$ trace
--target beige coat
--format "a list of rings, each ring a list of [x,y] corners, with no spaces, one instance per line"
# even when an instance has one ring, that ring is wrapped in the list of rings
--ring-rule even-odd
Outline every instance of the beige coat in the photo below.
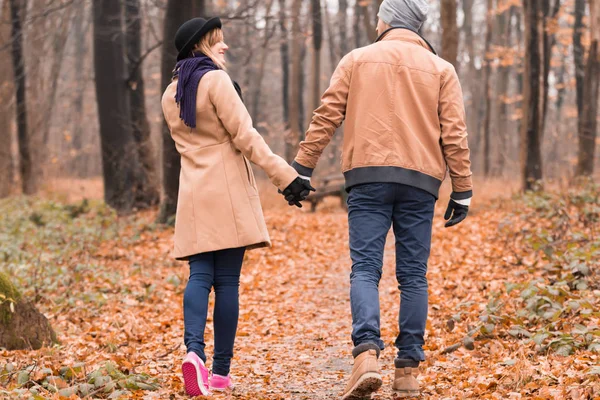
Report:
[[[405,29],[394,29],[385,34],[381,41],[353,51],[343,58],[333,75],[330,86],[322,97],[322,104],[315,112],[304,142],[301,143],[296,162],[306,169],[297,168],[303,175],[310,175],[325,147],[329,142],[337,127],[345,120],[342,166],[347,187],[367,182],[397,182],[419,187],[436,195],[448,168],[455,193],[472,191],[470,160],[462,92],[457,75],[452,65],[432,53],[425,41],[415,33]]]
[[[270,246],[270,241],[263,215],[256,183],[249,160],[258,165],[265,171],[274,185],[283,190],[297,177],[297,173],[283,159],[272,152],[259,133],[253,128],[251,119],[226,72],[220,70],[206,73],[199,83],[197,98],[197,127],[193,129],[185,125],[179,116],[179,108],[175,101],[177,81],[172,82],[167,88],[162,98],[162,109],[178,151],[181,155],[181,168],[174,241],[174,258],[185,259],[194,254],[231,248],[245,247],[252,248]]]

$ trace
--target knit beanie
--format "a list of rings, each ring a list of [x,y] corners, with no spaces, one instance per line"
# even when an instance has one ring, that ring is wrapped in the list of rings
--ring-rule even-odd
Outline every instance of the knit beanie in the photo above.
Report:
[[[422,25],[426,20],[429,7],[427,0],[384,0],[381,5],[379,10],[378,17],[384,22],[392,27],[402,27],[411,29],[418,32]]]

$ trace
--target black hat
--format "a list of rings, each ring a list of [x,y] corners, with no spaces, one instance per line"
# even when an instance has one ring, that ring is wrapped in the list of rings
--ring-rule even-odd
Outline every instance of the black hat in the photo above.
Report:
[[[178,51],[177,61],[187,58],[189,54],[192,50],[195,44],[197,44],[204,35],[213,29],[222,27],[221,20],[217,17],[208,20],[201,18],[195,18],[187,21],[180,26],[175,35],[175,45]]]

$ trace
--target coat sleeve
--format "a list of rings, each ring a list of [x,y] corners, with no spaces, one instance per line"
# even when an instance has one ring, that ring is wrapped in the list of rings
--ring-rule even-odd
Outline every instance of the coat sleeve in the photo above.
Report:
[[[467,129],[465,121],[465,114],[462,90],[456,73],[453,67],[450,67],[442,77],[440,92],[439,109],[439,116],[441,132],[441,143],[444,157],[448,166],[449,172],[452,182],[453,193],[463,193],[472,192],[472,177],[470,158],[470,152],[467,139]]]
[[[345,117],[353,60],[352,53],[348,53],[340,62],[333,74],[328,88],[324,93],[321,99],[321,104],[315,111],[304,141],[300,142],[300,148],[294,163],[295,168],[303,175],[307,176],[311,176],[325,147],[328,145],[337,128],[341,125]]]
[[[208,72],[206,77],[210,77],[209,97],[216,110],[217,115],[223,125],[230,135],[235,146],[241,151],[244,156],[264,170],[273,184],[281,190],[285,189],[299,174],[282,158],[273,153],[262,137],[253,126],[251,118],[245,106],[236,91],[228,74],[223,71]]]

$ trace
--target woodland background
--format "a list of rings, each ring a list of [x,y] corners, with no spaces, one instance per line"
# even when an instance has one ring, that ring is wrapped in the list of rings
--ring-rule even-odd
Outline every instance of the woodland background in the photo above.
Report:
[[[0,197],[19,192],[31,194],[77,179],[103,178],[106,202],[124,214],[162,202],[161,221],[173,215],[178,183],[179,159],[161,114],[160,97],[171,78],[175,59],[174,34],[180,23],[194,16],[219,16],[224,20],[230,73],[243,87],[246,104],[256,125],[276,152],[291,160],[337,62],[350,50],[374,42],[378,0],[128,0],[116,1],[50,0],[4,0],[0,2],[0,133],[2,141],[0,164]],[[431,12],[421,32],[444,58],[456,65],[463,86],[474,172],[478,176],[512,178],[528,189],[543,179],[568,179],[581,175],[592,175],[598,158],[597,128],[600,69],[598,0],[445,0],[431,2]],[[342,128],[335,138],[318,170],[322,175],[338,172]]]
[[[270,146],[290,161],[335,66],[346,52],[374,41],[378,0],[0,0],[0,399],[185,399],[179,366],[184,355],[182,299],[188,275],[187,265],[170,258],[180,160],[161,115],[160,99],[175,66],[174,33],[190,17],[219,15],[223,21],[231,76],[242,85],[246,105]],[[436,210],[429,267],[429,313],[421,381],[424,399],[600,399],[600,188],[598,182],[598,99],[600,79],[600,0],[443,0],[430,2],[431,12],[422,32],[444,58],[456,65],[463,87],[475,179],[475,197],[466,221],[451,229],[444,229],[442,216],[451,190],[445,181]],[[247,252],[240,290],[241,311],[232,369],[237,388],[214,399],[338,399],[351,369],[349,278],[350,266],[346,212],[333,197],[326,198],[315,210],[289,208],[267,179],[260,181],[262,203],[274,248]],[[385,387],[372,399],[392,399],[391,386],[399,297],[394,269],[394,240],[390,237],[386,244],[380,295],[383,339],[387,347],[380,358]],[[318,191],[329,176],[338,174],[343,125],[319,164],[314,181]],[[206,334],[207,349],[211,352],[214,332],[209,322]]]

